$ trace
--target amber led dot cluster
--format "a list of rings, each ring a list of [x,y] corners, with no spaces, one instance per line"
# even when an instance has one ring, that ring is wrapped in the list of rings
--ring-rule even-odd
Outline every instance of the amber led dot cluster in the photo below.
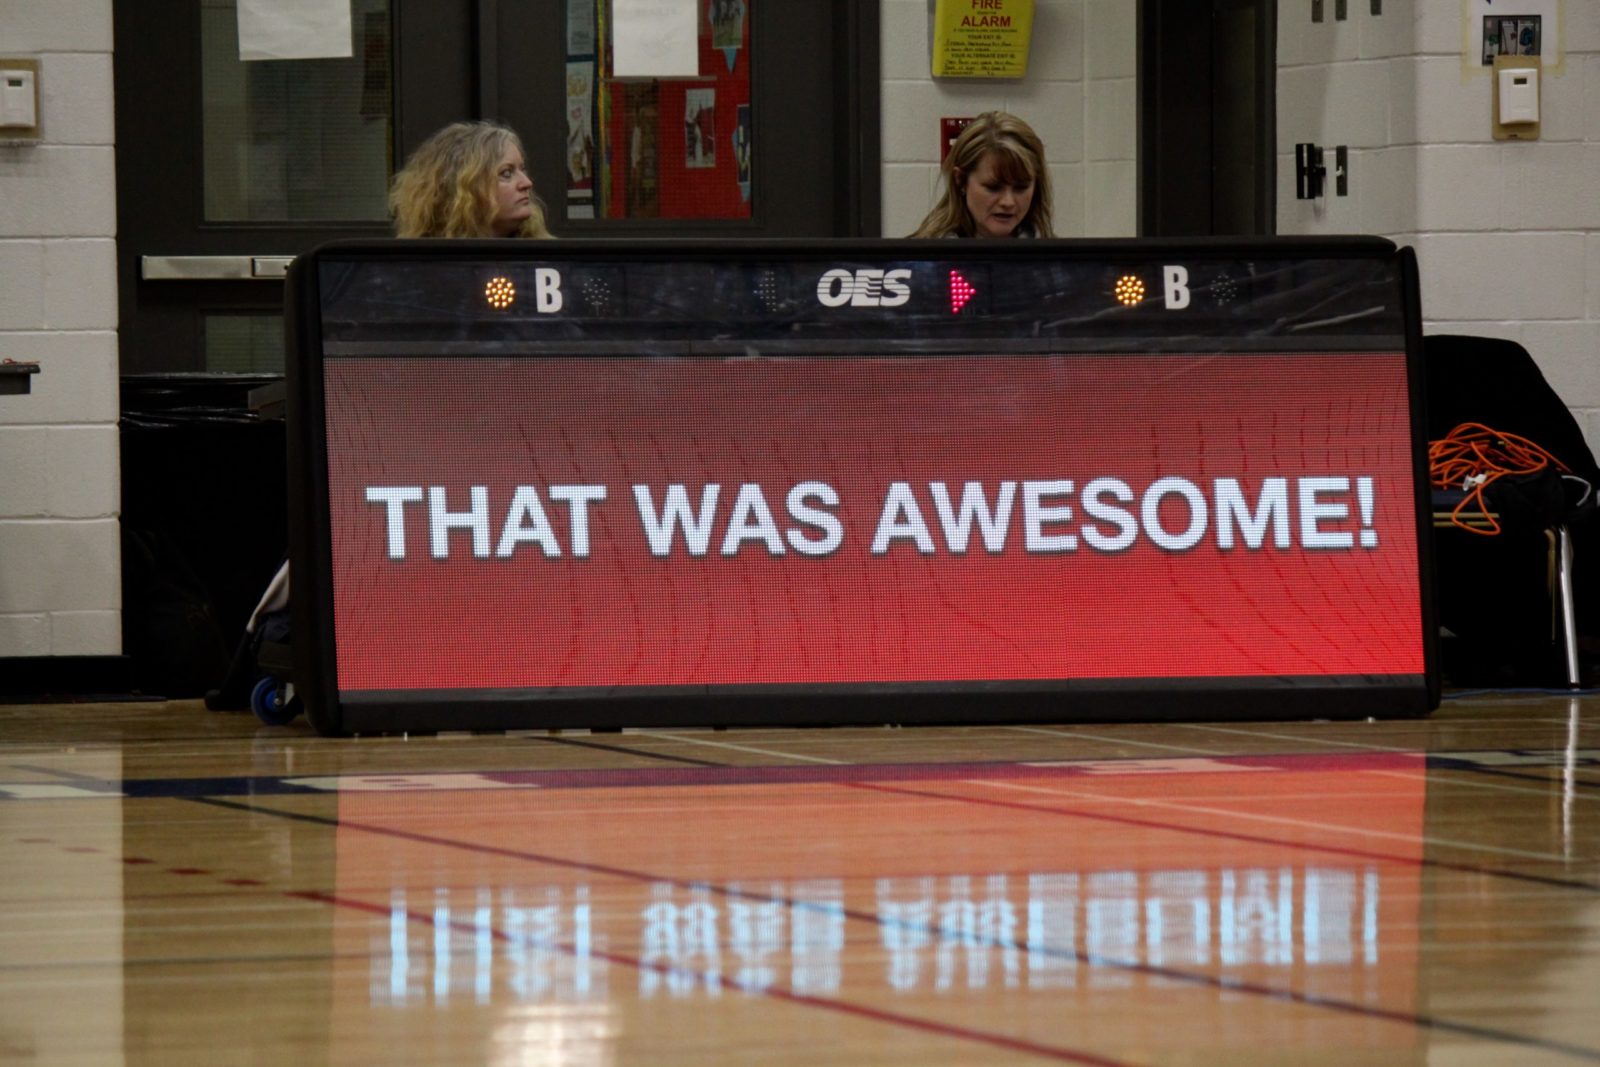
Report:
[[[1145,286],[1141,279],[1133,275],[1124,275],[1117,280],[1114,287],[1115,298],[1122,304],[1128,306],[1134,306],[1143,300],[1146,291]]]
[[[485,291],[485,298],[489,306],[498,310],[503,310],[510,307],[514,302],[516,293],[515,286],[509,278],[501,277],[495,277],[486,284]]]

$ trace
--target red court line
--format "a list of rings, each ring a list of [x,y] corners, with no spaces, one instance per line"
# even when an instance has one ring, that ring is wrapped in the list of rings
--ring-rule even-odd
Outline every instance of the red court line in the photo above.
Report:
[[[1031,1054],[1062,1062],[1111,1067],[1134,1067],[1131,1063],[1062,1047],[1036,1043],[998,1033],[957,1026],[838,999],[802,994],[781,988],[752,986],[720,974],[713,976],[695,972],[696,979],[713,978],[722,989],[850,1015],[869,1020],[1011,1051]],[[389,918],[395,913],[391,907],[313,890],[284,892],[286,896],[340,908],[357,910]],[[682,968],[648,962],[628,955],[589,947],[585,954],[636,970],[663,974],[684,973]],[[409,921],[434,928],[446,928],[468,933],[479,933],[482,927],[457,919],[440,924],[432,914],[406,909],[404,913]],[[561,942],[533,942],[540,947],[576,957],[577,947]],[[488,929],[495,940],[510,943],[518,940],[495,926]]]
[[[1086,965],[1163,978],[1180,983],[1397,1023],[1412,1028],[1450,1033],[1498,1043],[1549,1050],[1591,1062],[1600,1062],[1600,1051],[1475,1025],[1386,1009],[1287,988],[1278,988],[1226,977],[1094,955],[1078,949],[1061,950],[1024,941],[1011,942],[1024,951],[1075,959]],[[803,903],[781,895],[740,889],[703,880],[660,875],[647,872],[328,817],[284,811],[216,798],[196,797],[192,802],[258,815],[269,815],[339,829],[350,829],[408,841],[551,866],[560,869],[605,875],[628,881],[669,884],[679,888],[701,888],[725,898],[779,903],[796,908]],[[887,923],[879,914],[844,907],[840,913],[847,918],[881,928]],[[1292,842],[1261,839],[1281,847],[1317,848]],[[1477,874],[1506,873],[1463,865],[1458,869]],[[1205,832],[1173,825],[1164,828],[1181,832]],[[960,800],[965,798],[928,794],[934,798]],[[1040,809],[1045,812],[1071,815],[1058,809]],[[942,928],[929,924],[925,929],[936,933]],[[991,938],[985,944],[1000,945]],[[1405,863],[1419,862],[1407,857]]]

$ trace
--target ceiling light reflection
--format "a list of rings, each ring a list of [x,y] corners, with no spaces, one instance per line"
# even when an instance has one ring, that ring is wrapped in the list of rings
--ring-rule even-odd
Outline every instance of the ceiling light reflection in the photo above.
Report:
[[[616,1061],[616,1040],[620,1029],[615,1010],[607,1004],[581,1005],[520,1005],[509,1008],[491,1032],[487,1062],[494,1067],[611,1067]]]

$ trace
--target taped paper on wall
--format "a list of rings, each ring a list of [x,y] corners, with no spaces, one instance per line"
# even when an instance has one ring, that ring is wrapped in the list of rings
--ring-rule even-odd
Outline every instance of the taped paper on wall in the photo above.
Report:
[[[699,75],[698,25],[696,0],[613,0],[612,42],[613,50],[612,74],[617,77],[694,77]]]
[[[349,0],[239,0],[237,11],[240,60],[245,61],[323,58],[349,58],[353,55],[351,10]]]

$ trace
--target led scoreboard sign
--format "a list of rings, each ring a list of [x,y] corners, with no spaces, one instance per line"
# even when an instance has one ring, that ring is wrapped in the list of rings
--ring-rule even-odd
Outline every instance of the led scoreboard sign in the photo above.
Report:
[[[1384,240],[1355,238],[1237,243],[898,241],[831,243],[394,242],[326,245],[291,269],[289,394],[295,677],[313,723],[327,733],[625,725],[1337,717],[1422,715],[1436,705],[1414,257]]]

